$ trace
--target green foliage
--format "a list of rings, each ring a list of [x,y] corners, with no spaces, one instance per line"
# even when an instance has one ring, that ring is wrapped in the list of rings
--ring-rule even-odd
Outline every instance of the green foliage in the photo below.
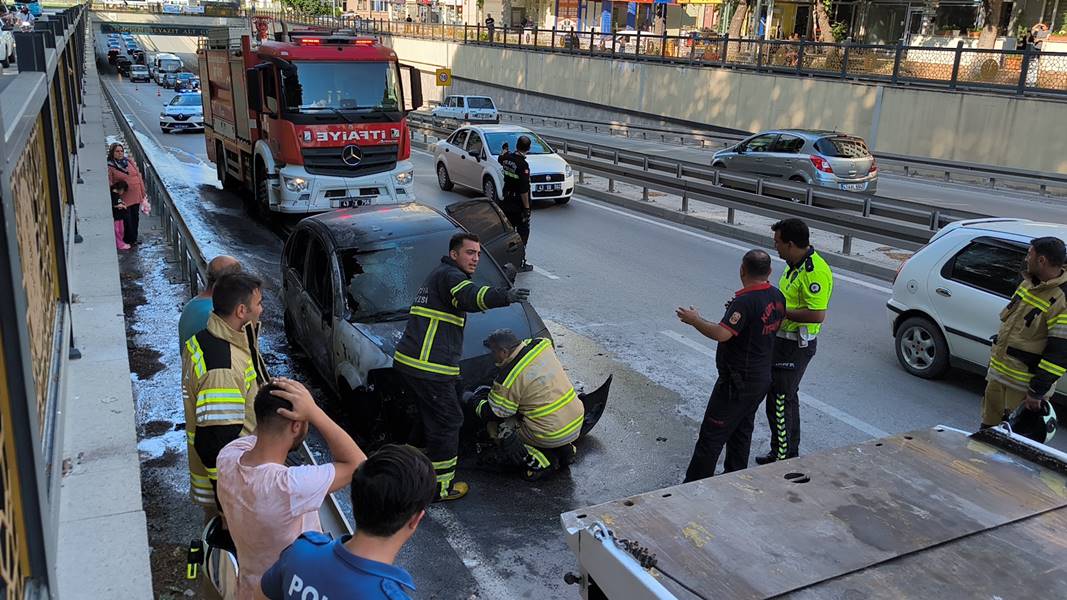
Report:
[[[310,15],[328,15],[332,13],[333,7],[333,3],[328,0],[281,0],[286,7],[298,12]]]
[[[849,26],[847,22],[839,21],[831,24],[831,33],[835,42],[840,43],[845,40],[848,34],[848,30]]]

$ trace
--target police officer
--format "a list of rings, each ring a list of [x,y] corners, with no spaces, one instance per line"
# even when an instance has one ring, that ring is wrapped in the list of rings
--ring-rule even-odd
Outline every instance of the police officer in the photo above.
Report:
[[[788,264],[778,283],[786,301],[786,317],[777,333],[772,372],[772,386],[767,398],[766,412],[771,432],[771,449],[769,453],[755,459],[759,465],[798,456],[799,451],[800,431],[799,404],[799,386],[809,362],[815,355],[818,335],[825,320],[833,286],[833,276],[830,268],[810,244],[809,227],[801,219],[791,218],[777,222],[772,226],[775,247],[780,257]]]
[[[502,208],[509,221],[519,234],[523,242],[524,248],[528,248],[528,242],[530,231],[530,168],[525,156],[531,147],[531,140],[528,136],[522,135],[517,138],[515,152],[508,152],[508,144],[504,143],[498,161],[502,167],[504,178]],[[528,272],[534,268],[527,262],[524,254],[524,259],[519,271]]]
[[[716,354],[717,379],[709,401],[685,480],[689,482],[713,476],[721,450],[726,446],[725,473],[747,468],[755,414],[771,385],[772,359],[776,333],[785,315],[785,300],[781,292],[770,284],[771,258],[764,250],[753,249],[744,255],[740,270],[742,287],[728,303],[723,319],[718,324],[703,319],[695,308],[678,308],[676,314],[682,322],[692,326],[703,335],[719,342]]]
[[[412,304],[404,333],[395,350],[393,368],[407,384],[408,389],[414,396],[422,420],[427,455],[433,463],[439,487],[437,500],[452,500],[462,498],[469,488],[465,482],[453,482],[458,460],[459,435],[463,417],[457,393],[466,312],[483,311],[527,300],[529,293],[528,289],[478,286],[471,280],[480,259],[481,249],[478,235],[463,231],[451,237],[448,255],[441,258],[441,264],[432,271],[418,291]]]
[[[1067,272],[1064,267],[1067,254],[1064,241],[1054,236],[1033,239],[1027,254],[1024,277],[1008,304],[1000,313],[1001,325],[992,347],[987,376],[987,384],[982,403],[982,427],[991,427],[1007,419],[1008,415],[1021,404],[1031,411],[1041,410],[1042,401],[1053,394],[1057,382],[1067,371]]]

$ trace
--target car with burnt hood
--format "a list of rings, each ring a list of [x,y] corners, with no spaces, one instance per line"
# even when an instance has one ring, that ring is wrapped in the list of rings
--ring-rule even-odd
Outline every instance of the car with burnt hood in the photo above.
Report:
[[[424,205],[411,203],[342,209],[306,218],[297,224],[285,243],[282,256],[283,306],[285,331],[291,347],[300,349],[342,403],[342,407],[360,425],[391,420],[396,408],[405,406],[403,389],[391,371],[393,352],[404,331],[411,303],[426,277],[447,252],[451,236],[466,229],[444,211]],[[461,365],[463,389],[469,390],[490,382],[496,371],[491,356],[481,342],[494,330],[508,327],[521,338],[552,337],[531,304],[523,302],[481,313],[468,314]],[[474,277],[475,284],[511,288],[514,269],[501,267],[493,255],[505,256],[509,236],[494,237],[503,246],[495,250],[486,245]]]

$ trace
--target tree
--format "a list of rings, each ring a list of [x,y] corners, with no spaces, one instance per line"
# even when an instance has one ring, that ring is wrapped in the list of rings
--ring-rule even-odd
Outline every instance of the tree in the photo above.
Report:
[[[736,39],[741,37],[741,31],[748,17],[751,10],[751,0],[735,0],[734,5],[734,11],[729,24],[727,34],[730,39]],[[739,49],[739,42],[730,42],[728,50],[728,54],[738,53]]]
[[[992,49],[995,44],[998,32],[998,25],[1001,19],[1001,16],[1003,4],[1002,0],[983,0],[983,11],[985,15],[985,23],[980,35],[977,48]]]
[[[818,31],[818,41],[832,43],[835,41],[829,14],[832,7],[832,0],[815,0],[813,10]]]
[[[309,15],[322,15],[331,14],[333,7],[331,0],[282,0],[283,4],[288,8],[296,12]]]

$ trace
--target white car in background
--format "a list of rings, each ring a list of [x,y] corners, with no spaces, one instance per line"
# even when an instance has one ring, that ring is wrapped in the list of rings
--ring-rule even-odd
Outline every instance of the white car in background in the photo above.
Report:
[[[201,92],[182,92],[174,96],[170,102],[163,105],[163,109],[160,115],[160,128],[163,133],[168,133],[179,130],[204,130],[204,118]]]
[[[15,60],[15,41],[13,35],[14,26],[4,25],[0,31],[0,65],[6,68]]]
[[[510,150],[515,151],[518,137],[525,135],[531,139],[532,145],[526,157],[531,173],[530,200],[551,200],[558,204],[565,204],[570,200],[575,185],[571,166],[543,140],[530,130],[522,127],[503,125],[480,125],[460,128],[445,140],[438,141],[434,147],[435,167],[439,185],[442,190],[450,190],[457,185],[480,191],[491,201],[499,202],[502,197],[503,172],[498,160],[503,144],[507,143]]]
[[[935,378],[945,374],[951,366],[985,374],[993,338],[1000,327],[999,314],[1009,301],[1021,281],[1026,256],[1031,239],[1053,235],[1067,241],[1067,225],[1008,218],[989,218],[954,222],[941,229],[927,244],[901,266],[894,281],[892,297],[887,304],[898,360],[905,370],[918,377]],[[1062,378],[1057,385],[1057,394],[1067,394],[1067,378]]]
[[[469,122],[484,122],[499,123],[499,113],[492,99],[484,96],[475,96],[453,95],[447,97],[438,105],[431,110],[431,116],[439,118],[447,118]]]

